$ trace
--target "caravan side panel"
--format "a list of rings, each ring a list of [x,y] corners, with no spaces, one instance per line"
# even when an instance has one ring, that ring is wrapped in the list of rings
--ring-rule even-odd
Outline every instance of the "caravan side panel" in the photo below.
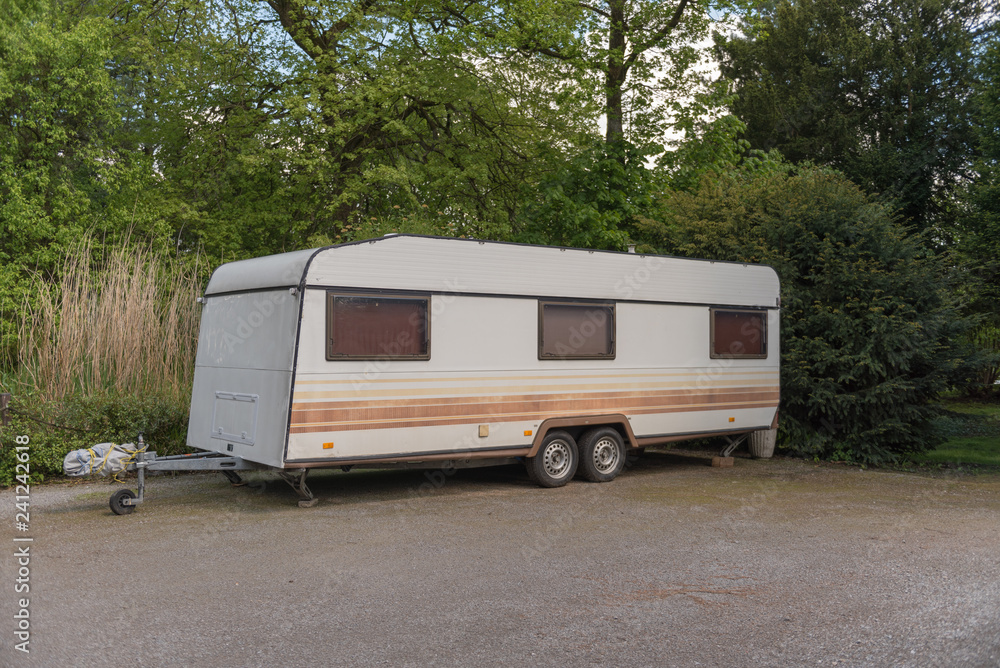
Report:
[[[286,465],[444,454],[482,457],[530,446],[533,435],[545,419],[614,414],[626,414],[637,437],[762,429],[772,424],[779,399],[778,309],[768,311],[771,332],[766,359],[709,359],[710,307],[699,305],[617,303],[617,350],[614,359],[543,360],[538,353],[538,298],[431,295],[430,360],[329,360],[325,359],[325,289],[306,289],[293,397]]]

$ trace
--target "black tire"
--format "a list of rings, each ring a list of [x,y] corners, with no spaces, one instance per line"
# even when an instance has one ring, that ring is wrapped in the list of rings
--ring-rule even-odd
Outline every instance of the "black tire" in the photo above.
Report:
[[[624,468],[626,457],[626,450],[624,441],[616,429],[608,427],[599,427],[586,432],[581,439],[579,448],[580,452],[580,470],[582,477],[593,482],[607,482],[613,480]]]
[[[136,498],[135,493],[128,489],[120,489],[113,493],[110,498],[109,503],[110,508],[114,514],[119,515],[132,514],[135,510],[136,506],[132,505],[125,505],[123,501],[127,498],[132,499]]]
[[[530,478],[540,486],[550,488],[563,486],[573,478],[577,470],[579,459],[577,444],[571,435],[565,431],[557,430],[547,434],[542,443],[536,455],[527,461],[527,470]]]

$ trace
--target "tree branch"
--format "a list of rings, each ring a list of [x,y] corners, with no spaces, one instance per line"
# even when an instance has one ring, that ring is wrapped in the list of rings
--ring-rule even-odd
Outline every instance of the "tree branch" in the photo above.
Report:
[[[601,16],[608,20],[612,20],[610,14],[601,9],[588,4],[584,2],[578,2],[577,6],[592,12]]]
[[[352,26],[351,16],[355,14],[364,16],[371,7],[375,4],[377,0],[363,0],[356,5],[356,9],[349,12],[342,18],[329,28],[322,33],[321,37],[324,43],[324,47],[327,48],[333,43],[340,34]]]
[[[282,26],[300,48],[314,60],[318,59],[323,53],[333,48],[338,36],[353,25],[353,19],[357,16],[364,16],[378,0],[362,0],[351,10],[329,27],[320,32],[313,20],[303,9],[299,0],[264,0],[277,15]]]
[[[641,44],[634,48],[632,52],[624,62],[624,66],[626,70],[632,66],[641,54],[654,46],[662,40],[674,29],[679,25],[684,11],[690,0],[680,0],[679,5],[668,22]]]
[[[279,21],[284,29],[298,46],[311,58],[315,60],[322,55],[322,51],[318,47],[320,37],[311,21],[304,13],[296,0],[266,0],[267,5],[277,14]]]

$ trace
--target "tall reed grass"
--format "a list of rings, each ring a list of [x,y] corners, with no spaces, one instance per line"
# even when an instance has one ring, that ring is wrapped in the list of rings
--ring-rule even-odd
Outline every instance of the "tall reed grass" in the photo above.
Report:
[[[155,252],[127,244],[97,252],[92,241],[86,238],[69,252],[55,282],[38,277],[35,304],[25,308],[19,331],[19,364],[22,383],[32,386],[34,396],[46,401],[58,401],[74,395],[86,396],[111,391],[130,394],[154,394],[184,401],[191,389],[197,340],[199,310],[196,303],[200,284],[196,267],[183,267]]]

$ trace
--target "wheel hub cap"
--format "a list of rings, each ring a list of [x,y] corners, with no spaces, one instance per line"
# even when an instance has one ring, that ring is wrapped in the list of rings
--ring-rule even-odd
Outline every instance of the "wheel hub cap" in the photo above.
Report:
[[[544,464],[546,472],[553,477],[557,478],[564,475],[570,463],[569,445],[560,441],[555,441],[549,445],[544,454]]]
[[[601,439],[594,448],[593,455],[593,462],[596,468],[603,473],[613,470],[617,465],[619,458],[619,451],[614,442],[610,439]]]

